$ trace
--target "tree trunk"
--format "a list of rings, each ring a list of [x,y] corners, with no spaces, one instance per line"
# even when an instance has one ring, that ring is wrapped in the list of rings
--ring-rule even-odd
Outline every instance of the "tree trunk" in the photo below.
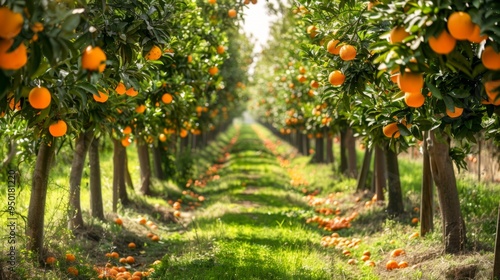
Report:
[[[347,174],[348,173],[347,144],[347,140],[348,140],[346,136],[347,134],[345,129],[344,129],[340,131],[340,156],[339,173],[343,174]]]
[[[115,214],[117,211],[118,202],[120,199],[122,204],[128,203],[128,199],[125,186],[125,156],[126,154],[125,147],[123,147],[120,140],[113,139],[113,145],[114,149],[113,154],[113,189],[112,187],[113,192],[112,199],[113,202],[112,209]],[[121,200],[125,197],[125,201]]]
[[[326,145],[326,162],[329,163],[333,163],[334,161],[333,144],[333,136],[327,136]]]
[[[27,247],[28,250],[34,251],[37,256],[39,261],[42,261],[43,257],[44,223],[44,219],[46,199],[50,169],[56,145],[54,141],[47,143],[43,140],[38,152],[32,179],[32,187],[26,227],[26,234],[28,238]]]
[[[323,158],[324,152],[324,148],[323,141],[324,143],[323,137],[320,138],[316,137],[315,140],[315,149],[314,162],[319,163],[323,163],[324,161],[324,156]]]
[[[130,172],[128,166],[128,157],[125,149],[124,152],[124,166],[125,182],[126,186],[127,186],[132,190],[134,190],[134,187]]]
[[[363,161],[361,168],[361,172],[359,174],[357,181],[357,191],[361,191],[369,188],[370,185],[368,181],[368,177],[370,169],[372,156],[372,149],[367,147],[365,150]]]
[[[385,201],[384,195],[384,191],[387,187],[387,180],[386,171],[385,156],[384,151],[381,146],[375,145],[375,161],[374,166],[375,172],[374,170],[375,184],[375,193],[377,197],[377,201]]]
[[[420,215],[420,235],[425,236],[429,231],[430,233],[433,229],[433,186],[429,155],[427,142],[428,132],[424,132],[423,151],[423,168],[422,185]]]
[[[306,134],[304,134],[302,135],[303,141],[303,149],[304,155],[310,155],[310,140]]]
[[[445,248],[444,249],[445,253],[457,254],[461,252],[465,249],[466,237],[465,225],[460,210],[460,204],[452,160],[449,154],[450,148],[450,137],[441,131],[432,130],[429,134],[428,148],[433,179],[437,189],[440,206],[443,222],[443,235]]]
[[[348,152],[347,175],[352,178],[356,178],[358,176],[357,167],[357,161],[356,144],[352,129],[348,127],[346,135],[346,145]]]
[[[89,148],[89,154],[90,176],[90,206],[91,216],[100,220],[104,220],[104,214],[102,198],[101,172],[100,169],[99,146],[99,138],[94,138]]]
[[[392,151],[388,146],[386,149],[386,163],[388,179],[388,213],[392,215],[401,215],[404,211],[400,178],[397,154]]]
[[[153,147],[153,159],[154,173],[157,179],[162,180],[166,179],[165,178],[165,173],[163,170],[162,163],[162,159],[163,151],[162,144],[159,143],[158,146]]]
[[[75,148],[73,152],[74,156],[73,157],[70,175],[69,200],[69,214],[68,227],[70,230],[83,229],[84,224],[81,207],[80,192],[81,194],[81,182],[87,153],[94,134],[93,130],[89,130],[81,132],[76,140]]]
[[[144,195],[150,195],[151,173],[150,163],[149,150],[147,143],[141,142],[139,142],[137,146],[138,155],[140,168],[141,183],[140,188],[140,192]]]

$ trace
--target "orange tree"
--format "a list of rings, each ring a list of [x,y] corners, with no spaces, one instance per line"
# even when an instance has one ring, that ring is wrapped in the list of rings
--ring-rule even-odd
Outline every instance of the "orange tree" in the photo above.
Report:
[[[430,164],[440,199],[446,252],[460,252],[465,246],[465,228],[461,216],[452,163],[453,158],[459,167],[463,167],[463,157],[469,144],[475,141],[473,135],[484,127],[495,128],[494,104],[489,104],[485,107],[483,103],[495,103],[494,83],[485,84],[490,93],[487,97],[482,88],[483,83],[496,80],[497,66],[493,62],[497,56],[495,35],[499,32],[493,23],[499,18],[495,12],[491,15],[485,11],[495,11],[496,5],[492,0],[474,4],[466,1],[434,3],[418,1],[400,1],[396,2],[382,1],[376,5],[369,2],[365,9],[372,12],[361,13],[365,6],[352,1],[322,4],[308,1],[299,1],[307,6],[309,11],[305,13],[305,19],[315,23],[317,33],[321,39],[322,28],[328,31],[324,35],[355,46],[356,56],[352,60],[352,48],[345,46],[338,50],[340,59],[336,57],[327,63],[333,68],[328,81],[338,88],[326,89],[325,94],[331,104],[348,112],[347,118],[375,143],[385,140],[380,131],[391,138],[391,148],[396,151],[408,146],[408,139],[423,139],[422,132],[430,130],[429,144]],[[471,17],[464,16],[456,11],[470,12]],[[455,146],[450,146],[449,137],[453,137]],[[496,130],[490,129],[490,136],[496,136]],[[452,35],[443,37],[443,30]],[[397,86],[391,84],[392,77]],[[332,53],[337,52],[332,45]],[[480,35],[488,35],[489,39]],[[478,9],[484,6],[486,10]]]

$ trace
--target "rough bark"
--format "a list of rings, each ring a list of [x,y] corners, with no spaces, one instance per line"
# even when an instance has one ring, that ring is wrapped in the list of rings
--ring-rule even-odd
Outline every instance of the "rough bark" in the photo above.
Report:
[[[443,227],[444,249],[445,253],[457,254],[461,252],[465,249],[466,237],[465,225],[460,210],[460,204],[455,175],[451,158],[449,154],[450,148],[450,140],[449,136],[442,132],[437,130],[433,130],[429,132],[428,147],[432,176],[437,190],[443,222]]]
[[[423,167],[421,200],[420,215],[420,235],[425,236],[429,232],[433,230],[433,189],[432,175],[430,165],[429,153],[427,149],[427,142],[428,132],[424,132],[423,151]]]
[[[404,211],[400,177],[397,154],[390,149],[391,148],[386,148],[386,162],[388,181],[388,213],[392,215],[401,215]]]
[[[138,154],[140,169],[140,175],[141,179],[140,192],[144,195],[150,195],[151,173],[149,150],[147,143],[139,143],[137,146],[137,150]]]
[[[70,173],[69,201],[68,212],[69,215],[68,226],[69,230],[74,230],[83,228],[84,224],[81,207],[81,201],[80,197],[81,189],[81,182],[87,153],[94,134],[93,130],[89,130],[80,133],[76,140],[75,148],[73,152],[73,156],[72,165]]]
[[[94,138],[89,148],[89,155],[90,177],[90,208],[91,216],[100,220],[104,220],[104,214],[102,198],[101,172],[100,168],[99,147],[99,138]]]
[[[43,141],[38,152],[32,179],[32,187],[26,227],[26,234],[28,238],[27,245],[27,249],[35,252],[40,262],[43,258],[44,222],[44,218],[46,199],[50,169],[56,146],[54,142],[47,142]]]
[[[385,201],[384,195],[384,191],[387,187],[387,180],[386,171],[385,156],[383,148],[377,145],[376,144],[375,149],[374,171],[375,183],[375,193],[377,197],[377,201]]]
[[[353,132],[351,128],[348,128],[346,132],[346,145],[348,152],[347,174],[348,176],[352,178],[356,178],[358,176],[357,165],[357,159],[356,146],[355,137],[353,136]]]
[[[158,146],[153,147],[153,163],[154,173],[156,178],[161,180],[165,179],[165,172],[163,171],[162,162],[163,148],[162,144],[158,144]]]
[[[371,162],[372,156],[372,149],[370,148],[366,148],[361,169],[357,181],[357,191],[361,191],[369,188],[370,185],[368,181],[368,177],[370,169]]]
[[[125,202],[121,199],[123,195],[127,199],[127,195],[125,185],[125,147],[122,146],[121,141],[117,140],[118,139],[113,139],[113,177],[112,208],[113,212],[117,212],[118,201],[121,200],[122,205],[123,204],[128,202],[128,198]]]

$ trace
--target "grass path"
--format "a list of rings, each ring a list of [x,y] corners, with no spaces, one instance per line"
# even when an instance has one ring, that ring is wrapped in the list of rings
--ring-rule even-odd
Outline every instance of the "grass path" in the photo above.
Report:
[[[276,154],[279,150],[270,150],[258,136],[253,128],[247,124],[236,127],[232,138],[222,147],[218,165],[214,165],[213,170],[218,169],[214,178],[200,192],[207,198],[204,208],[183,217],[189,223],[190,231],[173,239],[169,253],[163,260],[163,264],[158,267],[154,276],[164,279],[332,279],[328,252],[317,242],[321,237],[321,233],[305,225],[301,214],[309,208],[299,192],[290,190],[290,178],[285,169],[281,166]],[[291,148],[280,147],[284,153]]]

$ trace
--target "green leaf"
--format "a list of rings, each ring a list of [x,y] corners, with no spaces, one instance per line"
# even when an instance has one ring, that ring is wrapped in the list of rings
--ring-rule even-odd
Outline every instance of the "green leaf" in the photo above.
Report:
[[[443,97],[439,89],[432,84],[431,82],[427,81],[426,80],[426,84],[429,89],[431,92],[433,97],[434,97],[440,100],[444,98]]]

